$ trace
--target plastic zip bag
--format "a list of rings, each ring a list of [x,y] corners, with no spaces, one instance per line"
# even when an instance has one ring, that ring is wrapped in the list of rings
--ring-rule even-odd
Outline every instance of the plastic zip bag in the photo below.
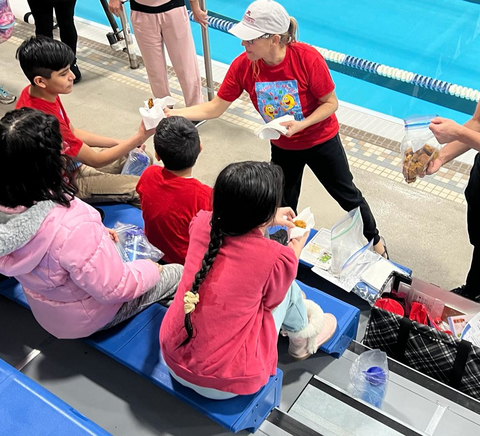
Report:
[[[366,351],[359,355],[353,363],[350,369],[350,382],[353,389],[351,389],[353,395],[379,408],[381,407],[383,402],[389,377],[388,361],[386,353],[377,349]]]
[[[139,227],[132,224],[127,224],[119,222],[116,222],[113,229],[116,231],[119,240],[116,244],[117,250],[124,262],[129,262],[141,259],[149,259],[156,262],[164,256],[164,253],[149,243],[142,229]]]
[[[402,168],[403,174],[407,183],[411,183],[415,182],[418,175],[424,174],[430,162],[438,157],[438,153],[441,147],[429,127],[431,120],[436,115],[428,115],[430,116],[411,117],[404,120],[405,124],[405,135],[401,144]]]
[[[126,162],[121,172],[122,175],[131,175],[140,176],[143,172],[150,164],[150,158],[141,148],[137,148],[131,151],[130,151]]]
[[[346,261],[355,253],[364,246],[363,227],[363,220],[358,206],[357,208],[351,211],[347,214],[332,227],[331,232],[331,241],[332,261],[330,269],[331,273],[338,277]]]

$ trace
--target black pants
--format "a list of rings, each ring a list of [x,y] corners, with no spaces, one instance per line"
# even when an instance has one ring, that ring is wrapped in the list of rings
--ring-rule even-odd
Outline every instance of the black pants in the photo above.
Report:
[[[465,195],[467,203],[467,223],[470,242],[474,247],[473,255],[470,270],[467,276],[465,290],[465,294],[472,297],[476,297],[480,296],[480,153],[477,153],[474,164],[471,171],[469,182],[465,191]]]
[[[271,161],[282,168],[285,176],[284,205],[289,206],[296,211],[299,198],[304,167],[308,165],[328,192],[339,204],[346,211],[350,211],[359,206],[364,224],[364,234],[367,240],[374,239],[374,244],[378,243],[380,239],[375,220],[368,204],[360,191],[353,182],[353,177],[350,171],[348,161],[342,144],[338,133],[334,138],[306,150],[287,150],[281,149],[271,144]]]
[[[35,31],[37,36],[41,35],[53,38],[53,12],[55,8],[55,14],[60,32],[60,37],[61,41],[68,45],[76,55],[77,40],[78,38],[74,22],[74,12],[76,0],[28,0],[29,7],[35,20]]]

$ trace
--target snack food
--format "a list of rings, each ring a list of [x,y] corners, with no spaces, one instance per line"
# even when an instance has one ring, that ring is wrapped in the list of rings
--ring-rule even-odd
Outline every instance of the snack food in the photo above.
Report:
[[[149,98],[148,101],[148,108],[151,109],[152,109],[154,105],[153,98]]]
[[[301,228],[306,229],[307,227],[307,225],[305,221],[301,220],[295,220],[294,222],[295,226]]]
[[[427,168],[430,161],[436,159],[438,156],[438,152],[436,148],[427,144],[426,144],[418,150],[414,152],[411,147],[406,149],[404,153],[403,174],[407,183],[414,183],[418,175],[424,173]]]

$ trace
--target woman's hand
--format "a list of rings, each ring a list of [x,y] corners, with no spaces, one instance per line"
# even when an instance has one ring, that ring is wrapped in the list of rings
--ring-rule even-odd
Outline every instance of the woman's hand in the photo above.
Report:
[[[122,5],[120,0],[109,0],[108,4],[108,8],[110,12],[119,17],[120,17],[121,12],[122,8]]]
[[[295,214],[293,210],[289,207],[282,207],[278,208],[272,225],[276,225],[285,226],[290,228],[294,228],[295,226],[293,222],[294,217],[295,219]]]
[[[452,120],[439,117],[435,117],[437,118],[432,119],[429,127],[432,132],[435,136],[439,143],[443,144],[451,142],[457,140],[463,127]]]
[[[108,228],[107,228],[109,235],[113,242],[117,243],[119,240],[118,235],[115,230]]]
[[[206,29],[208,24],[208,16],[206,11],[204,11],[200,8],[198,0],[190,0],[190,4],[193,15],[195,21],[201,25],[202,27]]]
[[[293,120],[291,121],[281,122],[280,125],[285,126],[287,129],[287,133],[286,131],[285,136],[290,137],[304,129],[305,127],[304,123],[300,121]]]

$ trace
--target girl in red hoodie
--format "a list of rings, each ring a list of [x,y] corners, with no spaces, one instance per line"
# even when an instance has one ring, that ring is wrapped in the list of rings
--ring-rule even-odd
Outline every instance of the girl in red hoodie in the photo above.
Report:
[[[264,236],[269,225],[279,224],[293,227],[294,212],[289,208],[278,208],[282,198],[283,174],[278,166],[264,162],[242,162],[229,165],[219,174],[214,189],[213,212],[200,212],[190,224],[190,241],[181,282],[174,300],[163,321],[160,331],[160,342],[163,356],[172,376],[182,384],[209,398],[226,399],[236,395],[251,394],[259,390],[277,370],[277,337],[281,326],[290,338],[289,353],[298,359],[303,359],[316,352],[319,346],[331,337],[336,327],[336,321],[332,314],[324,314],[321,308],[313,302],[302,298],[302,293],[294,281],[297,272],[298,258],[307,238],[292,239],[286,247]]]

